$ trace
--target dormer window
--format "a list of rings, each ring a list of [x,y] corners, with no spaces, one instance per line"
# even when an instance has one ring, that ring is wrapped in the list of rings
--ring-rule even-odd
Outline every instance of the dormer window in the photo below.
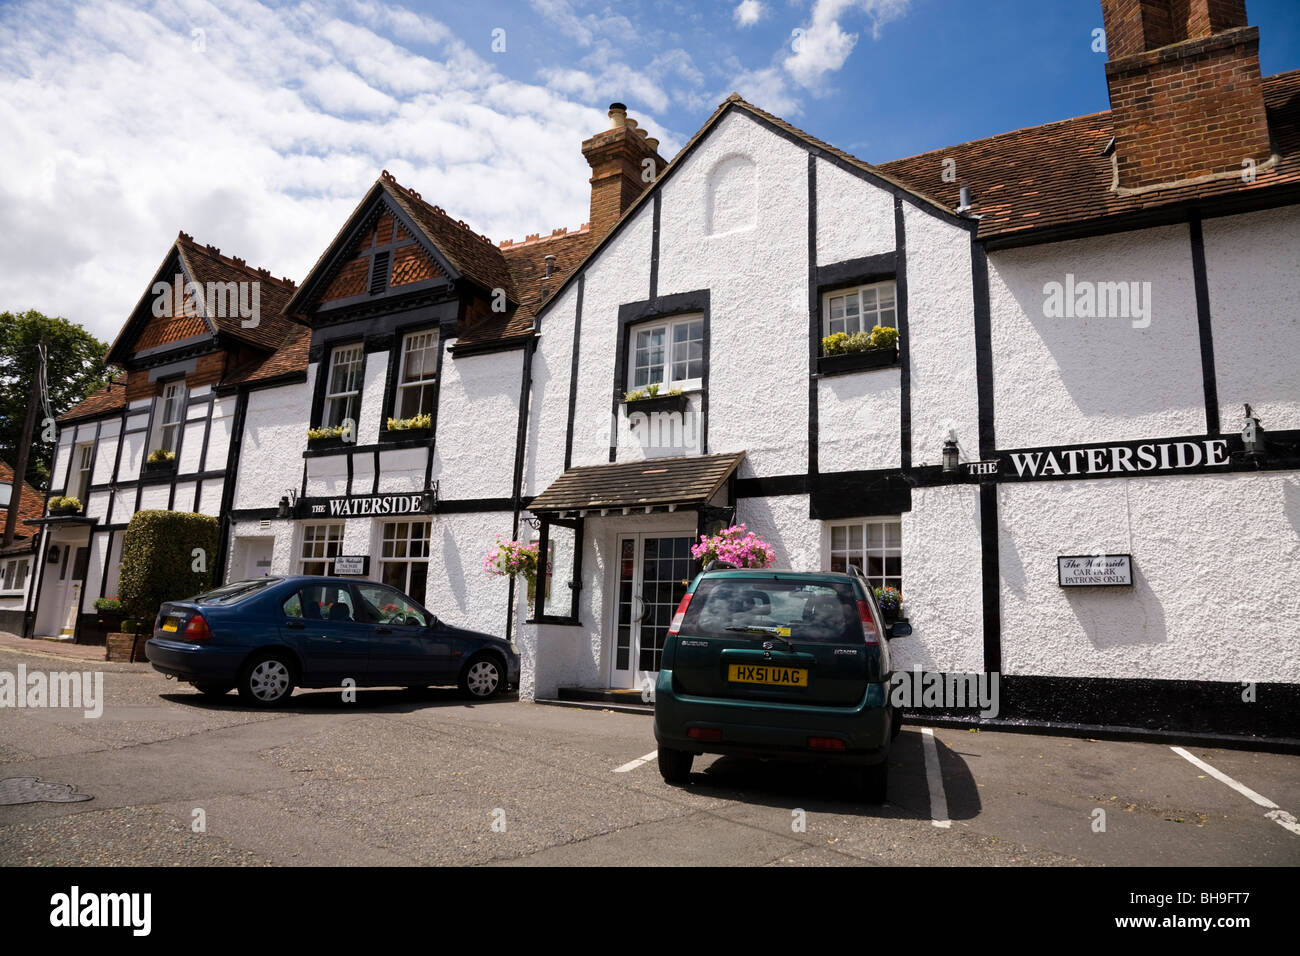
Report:
[[[322,427],[339,427],[349,420],[356,422],[359,411],[364,352],[361,344],[336,347],[332,352],[329,366]]]
[[[174,455],[179,445],[180,431],[184,423],[186,399],[186,391],[184,378],[164,383],[162,393],[157,402],[153,435],[150,444],[150,452],[162,450]]]
[[[407,419],[432,413],[433,409],[439,348],[439,334],[437,329],[425,329],[404,335],[396,399],[394,403],[395,417],[399,419]]]

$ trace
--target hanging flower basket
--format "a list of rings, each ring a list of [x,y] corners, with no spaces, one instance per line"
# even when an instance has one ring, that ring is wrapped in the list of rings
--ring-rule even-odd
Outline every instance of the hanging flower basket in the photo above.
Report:
[[[903,601],[903,596],[899,590],[889,586],[874,588],[874,595],[882,614],[888,623],[893,623],[901,618],[901,605]]]
[[[531,585],[536,581],[539,559],[539,542],[503,541],[498,535],[496,546],[483,558],[483,569],[488,575],[510,577],[522,576]]]
[[[732,564],[740,568],[767,568],[775,561],[775,549],[748,530],[745,524],[739,524],[723,529],[713,536],[701,535],[699,543],[692,546],[692,556],[706,567],[711,561],[718,560]]]

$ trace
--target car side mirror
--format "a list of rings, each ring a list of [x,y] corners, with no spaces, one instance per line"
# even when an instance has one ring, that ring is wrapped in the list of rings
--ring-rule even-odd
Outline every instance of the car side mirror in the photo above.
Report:
[[[888,639],[910,636],[912,633],[912,628],[909,622],[905,620],[900,620],[892,624],[889,631]]]

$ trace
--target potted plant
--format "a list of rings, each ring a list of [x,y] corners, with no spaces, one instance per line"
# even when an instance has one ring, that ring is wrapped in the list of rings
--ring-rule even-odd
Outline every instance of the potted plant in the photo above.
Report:
[[[387,418],[386,429],[380,436],[381,441],[416,440],[426,440],[432,437],[432,417],[431,412],[403,419]]]
[[[94,601],[95,614],[89,616],[92,622],[83,622],[83,626],[79,634],[79,642],[98,644],[106,640],[108,633],[121,631],[123,612],[120,599],[115,597],[101,597]]]
[[[746,525],[742,523],[724,529],[713,535],[701,535],[699,543],[692,546],[691,555],[705,567],[714,560],[724,561],[740,568],[765,568],[771,566],[775,559],[775,552],[773,547],[748,530]]]
[[[535,584],[539,561],[539,542],[503,541],[498,535],[496,546],[488,552],[483,561],[484,572],[492,576],[516,577],[521,575],[530,585]]]
[[[165,474],[175,471],[176,463],[176,456],[174,452],[159,447],[149,454],[142,468],[142,475]]]
[[[664,392],[660,383],[652,383],[644,388],[625,393],[623,403],[629,415],[636,411],[648,414],[655,412],[685,412],[689,400],[680,387],[674,387]]]
[[[325,426],[317,428],[308,428],[307,432],[308,440],[308,447],[312,449],[333,448],[340,448],[353,437],[350,426],[345,425]]]
[[[79,514],[82,510],[82,504],[80,500],[74,497],[54,496],[49,499],[49,515],[54,516],[63,516]]]
[[[874,587],[874,595],[887,624],[891,625],[902,617],[901,605],[903,601],[903,596],[899,590],[891,586]]]
[[[818,371],[823,374],[838,374],[851,371],[888,367],[898,362],[898,329],[877,325],[870,332],[862,331],[851,334],[840,332],[822,338],[823,353],[818,360]]]

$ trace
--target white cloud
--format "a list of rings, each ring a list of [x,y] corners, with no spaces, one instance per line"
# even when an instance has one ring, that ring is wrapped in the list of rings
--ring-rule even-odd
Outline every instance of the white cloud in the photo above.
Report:
[[[765,8],[761,0],[743,0],[733,9],[733,17],[736,23],[742,27],[752,26],[762,18],[766,12]]]
[[[815,0],[810,21],[797,29],[792,45],[794,52],[784,60],[783,66],[793,79],[804,87],[812,88],[821,84],[826,73],[837,71],[843,66],[857,43],[858,34],[846,32],[839,21],[850,14],[865,13],[874,38],[878,38],[883,24],[905,15],[910,5],[910,0]]]
[[[272,8],[252,0],[226,0],[220,5],[174,0],[20,0],[0,6],[0,240],[0,310],[37,309],[81,322],[103,339],[115,337],[179,229],[278,274],[301,280],[382,169],[496,240],[578,224],[587,218],[590,174],[579,143],[609,123],[590,79],[625,69],[603,50],[596,26],[589,45],[598,65],[556,76],[552,88],[512,80],[495,69],[486,40],[473,50],[431,17],[365,0],[294,0]],[[659,109],[670,99],[662,87],[630,70],[621,79],[646,108]],[[669,51],[662,64],[665,80],[691,88],[691,63]],[[656,129],[669,157],[681,140]],[[203,29],[203,51],[195,50],[191,30]]]
[[[790,92],[785,78],[778,69],[771,67],[739,72],[733,78],[732,83],[734,91],[739,93],[743,98],[761,109],[787,119],[797,116],[801,113],[801,106],[798,97]]]

